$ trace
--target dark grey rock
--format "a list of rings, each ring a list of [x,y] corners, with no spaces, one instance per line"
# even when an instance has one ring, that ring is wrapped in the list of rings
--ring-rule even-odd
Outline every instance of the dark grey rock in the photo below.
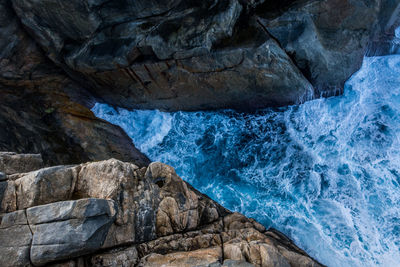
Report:
[[[133,146],[132,141],[122,129],[105,121],[96,118],[89,109],[94,102],[89,92],[69,78],[60,67],[56,66],[29,35],[14,12],[11,0],[0,0],[0,151],[11,151],[21,153],[41,153],[45,165],[76,164],[84,162],[108,159],[112,157],[122,160],[134,162],[139,166],[147,166],[150,161]],[[50,14],[56,11],[51,9]],[[64,18],[68,17],[64,13]]]
[[[254,267],[254,265],[245,261],[231,260],[225,260],[223,263],[222,267]]]
[[[197,2],[188,0],[174,1],[128,1],[124,0],[110,1],[70,1],[66,3],[54,0],[39,1],[31,0],[12,0],[14,9],[35,40],[40,44],[50,58],[65,70],[73,78],[89,87],[92,93],[102,101],[127,108],[175,110],[193,110],[222,108],[255,109],[268,106],[278,106],[298,103],[316,97],[341,93],[344,83],[360,66],[369,41],[379,39],[383,31],[391,31],[397,22],[398,1],[363,0],[347,1],[332,0],[314,1],[299,0],[287,1],[266,1],[210,0]]]
[[[29,256],[30,246],[32,238],[32,235],[26,219],[25,211],[15,211],[17,212],[10,213],[3,215],[0,226],[0,266],[30,266]]]
[[[27,210],[27,217],[33,233],[33,237],[30,257],[33,264],[38,265],[43,265],[47,263],[79,256],[93,252],[101,248],[111,225],[115,219],[116,209],[114,201],[110,201],[102,199],[81,199],[83,200],[59,202],[46,205],[34,207]]]
[[[12,181],[3,181],[5,182],[0,182],[0,214],[6,212],[12,212],[17,210],[16,197],[16,192],[15,183]]]
[[[18,154],[11,152],[0,152],[0,170],[8,175],[18,173],[23,173],[37,170],[43,168],[44,166],[42,158],[40,154]]]
[[[346,80],[360,67],[370,41],[380,35],[385,29],[389,29],[395,23],[391,17],[396,15],[396,5],[399,5],[398,1],[386,1],[393,4],[381,4],[382,1],[370,0],[347,1],[329,0],[321,1],[296,1],[299,3],[288,7],[283,12],[279,13],[268,8],[268,2],[256,9],[260,20],[273,37],[277,39],[283,48],[314,87],[317,95],[327,96],[340,93]]]
[[[395,29],[400,26],[400,2],[396,0],[381,1],[380,17],[382,18],[378,24],[368,47],[367,56],[379,56],[393,54],[400,54],[400,39],[395,37]]]
[[[4,181],[7,180],[7,175],[5,173],[1,172],[0,173],[0,181]]]

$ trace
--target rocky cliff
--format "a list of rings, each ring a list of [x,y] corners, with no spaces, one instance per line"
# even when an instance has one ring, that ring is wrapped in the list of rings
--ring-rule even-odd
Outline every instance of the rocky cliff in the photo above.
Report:
[[[159,163],[152,163],[147,167],[141,168],[131,163],[127,163],[113,159],[77,165],[66,165],[44,168],[40,155],[23,155],[12,153],[0,153],[0,266],[161,266],[321,266],[276,230],[271,229],[267,231],[262,225],[237,213],[232,213],[197,191],[178,177],[172,167]]]
[[[113,158],[133,162],[139,166],[147,165],[150,161],[137,150],[121,129],[93,116],[89,109],[97,101],[128,108],[159,108],[165,110],[190,110],[224,108],[251,109],[296,103],[315,97],[340,93],[345,80],[359,68],[364,54],[384,53],[394,34],[394,28],[399,24],[400,0],[315,0],[255,1],[234,0],[202,1],[103,1],[75,1],[0,0],[0,150],[24,153],[41,153],[45,161],[52,164],[66,164]]]
[[[129,1],[125,0],[75,0],[66,2],[54,0],[9,0],[18,18],[35,42],[50,60],[81,85],[85,85],[98,100],[127,108],[156,108],[166,110],[189,110],[225,108],[253,109],[270,106],[279,106],[297,103],[322,95],[327,96],[341,92],[344,83],[360,66],[369,44],[371,52],[382,43],[394,36],[394,29],[399,23],[399,0],[287,0],[278,2],[270,0],[209,0],[205,1],[177,0],[152,1],[144,0]]]
[[[360,66],[363,55],[385,54],[385,46],[394,37],[394,29],[399,23],[399,0],[286,0],[278,2],[269,0],[158,1],[102,0],[0,0],[0,150],[31,154],[0,153],[0,266],[52,265],[57,266],[199,266],[251,266],[315,266],[319,265],[277,231],[265,229],[253,220],[226,210],[182,181],[169,166],[152,162],[136,148],[128,136],[118,127],[95,117],[90,109],[96,101],[128,108],[157,108],[165,110],[190,110],[224,108],[251,109],[297,103],[316,97],[340,93],[344,82]]]

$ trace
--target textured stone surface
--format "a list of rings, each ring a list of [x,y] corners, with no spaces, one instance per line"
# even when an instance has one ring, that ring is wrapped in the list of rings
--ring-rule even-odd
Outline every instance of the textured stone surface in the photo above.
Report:
[[[17,209],[17,202],[16,191],[15,182],[13,181],[6,181],[4,182],[0,182],[0,213],[5,212],[9,212],[16,211]]]
[[[41,153],[45,165],[72,164],[86,162],[92,160],[104,160],[112,157],[133,162],[140,166],[146,166],[150,161],[134,147],[131,140],[120,128],[98,119],[93,114],[87,107],[94,101],[84,88],[71,80],[62,69],[53,64],[31,38],[23,28],[12,7],[11,0],[0,0],[0,151],[12,151],[20,153]]]
[[[152,163],[146,168],[140,168],[133,164],[111,159],[106,161],[87,163],[75,166],[59,166],[42,169],[28,173],[10,175],[8,181],[0,183],[0,199],[2,199],[0,214],[0,266],[42,266],[75,267],[98,266],[230,266],[321,266],[287,238],[275,230],[266,230],[261,224],[238,213],[232,213],[197,191],[181,179],[170,166],[157,162]]]
[[[245,261],[241,260],[237,261],[238,260],[225,260],[223,263],[222,267],[254,267],[254,265]]]
[[[114,202],[101,199],[81,199],[83,200],[59,202],[41,206],[34,207],[27,210],[27,217],[33,233],[33,237],[30,255],[32,263],[36,265],[42,265],[52,261],[61,260],[86,254],[97,250],[101,248],[105,239],[109,229],[115,218],[116,208]]]
[[[1,218],[0,229],[0,266],[30,266],[29,256],[30,254],[30,248],[32,237],[32,235],[26,219],[25,211],[18,211],[11,213],[6,214]]]
[[[165,255],[155,254],[151,254],[143,258],[139,264],[139,266],[148,267],[164,266],[167,267],[180,266],[184,267],[197,266],[214,266],[219,263],[222,258],[222,253],[220,247],[214,247],[210,248],[185,252],[181,252],[173,253]]]
[[[67,166],[59,166],[57,167],[51,167],[27,174],[27,175],[15,180],[16,193],[17,197],[17,208],[22,209],[54,202],[67,200],[71,199],[77,177],[78,168]]]
[[[43,168],[44,164],[42,158],[40,154],[18,154],[11,152],[0,152],[0,171],[8,175],[18,173],[23,173],[37,170]]]
[[[268,2],[256,10],[261,22],[279,42],[288,55],[290,55],[296,64],[305,76],[313,85],[317,93],[324,95],[329,95],[335,92],[339,93],[347,79],[360,67],[369,42],[376,34],[377,29],[382,32],[381,26],[388,31],[396,22],[390,19],[395,12],[395,4],[389,6],[386,1],[368,0],[351,1],[347,0],[325,0],[321,1],[296,1],[301,3],[289,7],[279,15],[264,6],[268,6]]]
[[[120,250],[112,251],[105,253],[95,255],[90,258],[90,266],[99,267],[130,267],[135,266],[138,261],[138,255],[137,251],[135,247],[131,247],[126,249]]]
[[[7,176],[4,172],[0,172],[0,181],[2,181],[7,180]]]
[[[20,20],[29,30],[34,40],[46,51],[46,55],[77,81],[88,86],[93,95],[108,103],[129,108],[157,108],[167,110],[187,110],[225,108],[252,109],[268,106],[286,105],[301,102],[316,96],[334,94],[340,92],[346,79],[358,69],[369,42],[390,38],[397,23],[398,2],[391,0],[381,4],[380,0],[329,0],[315,1],[297,0],[276,2],[268,1],[211,0],[196,2],[186,0],[178,1],[137,1],[133,4],[127,0],[107,1],[70,1],[66,3],[54,0],[39,1],[31,0],[12,0],[13,6]]]

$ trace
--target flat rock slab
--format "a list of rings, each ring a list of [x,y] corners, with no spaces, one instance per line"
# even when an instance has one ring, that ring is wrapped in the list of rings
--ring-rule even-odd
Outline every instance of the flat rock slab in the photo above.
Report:
[[[75,201],[69,201],[59,202],[41,206],[34,207],[27,210],[27,217],[33,233],[33,237],[31,249],[31,260],[34,265],[43,265],[50,262],[79,256],[93,252],[101,248],[111,225],[115,219],[116,210],[114,201],[99,199],[83,199]]]

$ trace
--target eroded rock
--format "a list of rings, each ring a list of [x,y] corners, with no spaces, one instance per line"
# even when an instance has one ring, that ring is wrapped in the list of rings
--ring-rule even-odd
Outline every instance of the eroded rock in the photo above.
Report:
[[[33,233],[33,237],[30,255],[32,263],[36,265],[42,265],[54,261],[66,259],[94,252],[102,247],[107,235],[109,228],[115,219],[116,211],[115,202],[101,199],[81,199],[83,200],[58,202],[54,203],[27,209],[27,217]]]
[[[17,209],[23,209],[35,206],[71,199],[78,173],[80,167],[62,166],[52,167],[33,172],[21,177],[15,181],[17,200]]]
[[[279,10],[267,1],[256,9],[259,20],[279,43],[314,87],[317,95],[329,96],[340,93],[344,85],[351,75],[359,69],[369,44],[376,36],[391,32],[393,36],[395,25],[399,25],[399,21],[393,18],[399,15],[396,9],[400,4],[394,1],[360,0],[356,1],[344,0],[324,0],[322,1],[298,1]]]
[[[0,171],[4,173],[9,175],[17,173],[22,173],[34,171],[43,168],[44,164],[42,158],[40,154],[18,154],[11,152],[0,152]]]
[[[36,42],[47,52],[47,56],[59,65],[73,78],[88,87],[93,94],[109,104],[129,108],[175,110],[191,110],[225,108],[249,109],[298,103],[322,95],[332,95],[341,91],[345,80],[359,68],[370,41],[378,39],[383,35],[387,36],[398,23],[398,3],[394,1],[363,0],[283,1],[249,1],[227,0],[193,2],[185,0],[179,1],[137,1],[133,4],[124,0],[112,1],[72,1],[66,4],[53,0],[40,1],[26,0],[13,0],[13,6],[21,21],[29,30]]]
[[[32,234],[28,225],[26,216],[25,211],[18,211],[6,214],[2,216],[0,226],[0,266],[30,266],[30,250],[32,238]]]
[[[36,266],[49,265],[63,267],[105,266],[222,266],[312,266],[321,266],[297,247],[287,238],[275,230],[266,230],[261,224],[238,213],[232,213],[197,191],[179,177],[172,167],[158,162],[152,163],[146,168],[140,168],[133,164],[111,159],[105,161],[88,163],[75,166],[57,166],[26,173],[10,175],[8,180],[0,183],[1,210],[0,215],[0,246],[4,247],[0,254],[3,265],[28,266],[30,262]]]
[[[186,252],[180,252],[163,255],[159,254],[151,254],[143,258],[139,264],[139,266],[144,267],[153,267],[160,266],[171,267],[180,266],[184,267],[197,266],[220,266],[219,262],[221,261],[222,257],[221,247],[213,247],[211,248],[203,249]]]

